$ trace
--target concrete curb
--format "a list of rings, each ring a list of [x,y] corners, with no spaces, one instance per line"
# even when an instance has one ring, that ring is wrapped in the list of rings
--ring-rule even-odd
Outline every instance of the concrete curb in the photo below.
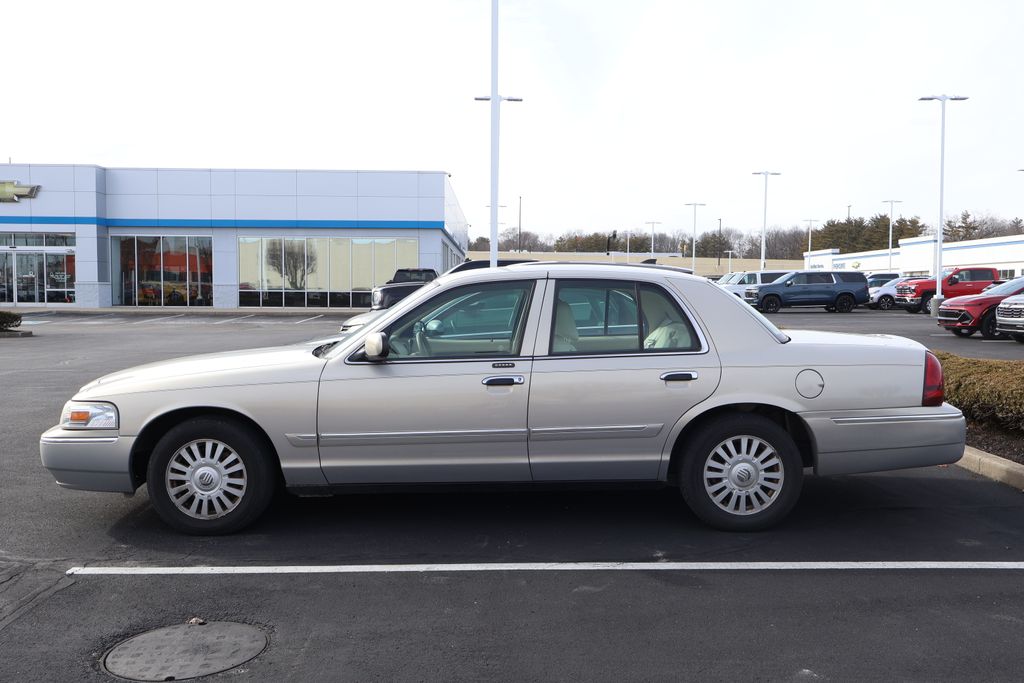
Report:
[[[966,446],[964,456],[956,464],[961,467],[975,473],[998,482],[1011,486],[1024,492],[1024,465],[1006,459],[969,446]]]

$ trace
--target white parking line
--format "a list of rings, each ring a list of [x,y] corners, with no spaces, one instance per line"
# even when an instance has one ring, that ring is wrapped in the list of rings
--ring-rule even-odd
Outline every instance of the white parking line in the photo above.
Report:
[[[43,320],[25,319],[23,318],[20,325],[23,326],[39,325],[48,324],[55,321],[49,320]]]
[[[299,324],[313,320],[323,317],[323,313],[319,315],[308,318],[298,321],[292,324]]]
[[[211,324],[217,325],[224,324],[236,321],[242,320],[253,317],[256,314],[252,314],[244,316],[237,317],[219,321]]]
[[[131,323],[131,324],[135,325],[148,323],[182,317],[186,314],[185,313],[177,315],[164,316],[153,318],[149,318],[139,321]]]
[[[980,340],[984,343],[1017,343],[1013,340]]]
[[[109,566],[71,567],[65,574],[81,576],[172,575],[313,574],[479,572],[514,571],[683,571],[699,572],[720,571],[763,571],[940,570],[1024,570],[1024,562],[866,561],[862,562],[564,562],[540,563],[410,564],[355,565],[237,566],[202,566],[182,567],[160,566]]]

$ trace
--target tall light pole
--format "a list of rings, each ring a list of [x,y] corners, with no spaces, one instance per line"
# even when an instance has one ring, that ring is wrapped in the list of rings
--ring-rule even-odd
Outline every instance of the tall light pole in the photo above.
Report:
[[[692,244],[691,265],[691,269],[695,274],[696,270],[696,252],[697,220],[697,207],[707,206],[702,203],[688,203],[684,206],[693,206],[693,227]]]
[[[630,258],[630,241],[631,231],[627,229],[626,234],[626,262],[628,265]]]
[[[848,204],[847,207],[848,211],[847,220],[848,224],[851,220],[851,210],[852,204]]]
[[[654,259],[654,253],[655,249],[654,245],[655,233],[655,225],[663,223],[660,221],[649,221],[644,223],[651,226],[651,258]]]
[[[716,252],[718,250],[717,266],[720,266],[720,259],[721,253],[720,248],[722,245],[722,219],[718,217],[718,239]]]
[[[939,214],[937,230],[937,238],[934,259],[934,273],[936,281],[936,293],[932,300],[932,308],[936,316],[942,301],[942,257],[944,222],[944,180],[945,118],[946,104],[947,100],[959,101],[968,100],[966,96],[952,96],[944,95],[919,97],[919,101],[941,101],[940,152]]]
[[[486,97],[475,97],[476,101],[490,101],[491,137],[490,204],[490,268],[497,267],[498,215],[499,131],[500,127],[500,104],[502,100],[517,102],[522,102],[521,98],[498,96],[498,0],[492,0],[491,45],[491,95]]]
[[[522,220],[521,222],[522,214],[522,198],[523,197],[519,196],[518,226],[518,248],[519,252],[522,252]]]
[[[883,200],[883,203],[887,203],[890,205],[889,220],[888,256],[888,269],[891,273],[892,267],[892,252],[893,230],[893,208],[895,203],[902,203],[902,200]]]
[[[751,173],[754,175],[764,175],[764,211],[762,232],[761,239],[760,266],[760,270],[765,270],[766,266],[766,244],[765,240],[767,221],[767,204],[768,182],[768,177],[782,175],[778,172],[762,171]]]
[[[812,245],[812,225],[814,222],[818,222],[818,219],[804,219],[808,224],[808,246],[807,251],[810,252]]]

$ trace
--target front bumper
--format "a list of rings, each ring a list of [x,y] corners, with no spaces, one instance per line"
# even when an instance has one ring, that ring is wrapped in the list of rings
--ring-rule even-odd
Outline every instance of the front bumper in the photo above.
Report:
[[[976,326],[976,322],[974,318],[968,311],[961,309],[940,308],[938,314],[937,325],[944,328],[956,328],[969,329]]]
[[[42,465],[50,471],[59,486],[79,490],[132,493],[136,488],[132,480],[130,458],[135,438],[119,435],[114,431],[93,432],[81,430],[66,430],[56,425],[40,436],[40,452]]]
[[[814,468],[816,474],[827,475],[873,472],[954,463],[962,457],[965,446],[966,422],[960,410],[948,404],[937,407],[925,407],[871,410],[812,412],[800,414],[812,432],[816,448]]]
[[[1024,319],[1009,319],[997,317],[996,327],[997,332],[1009,334],[1024,334]]]
[[[915,297],[899,296],[899,295],[895,297],[895,301],[897,305],[906,306],[913,306],[920,305],[922,298],[920,297]]]

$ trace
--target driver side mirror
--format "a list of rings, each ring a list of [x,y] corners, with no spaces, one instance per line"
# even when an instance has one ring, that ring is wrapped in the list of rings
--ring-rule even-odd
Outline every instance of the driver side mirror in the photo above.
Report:
[[[786,287],[790,287],[794,284],[793,280],[788,280],[784,283]]]
[[[382,332],[375,332],[367,335],[364,341],[364,352],[367,359],[372,362],[379,362],[385,360],[389,353],[390,349],[388,339],[388,335]]]
[[[959,277],[955,275],[951,275],[948,279],[948,284],[953,285],[957,284],[959,281]]]

